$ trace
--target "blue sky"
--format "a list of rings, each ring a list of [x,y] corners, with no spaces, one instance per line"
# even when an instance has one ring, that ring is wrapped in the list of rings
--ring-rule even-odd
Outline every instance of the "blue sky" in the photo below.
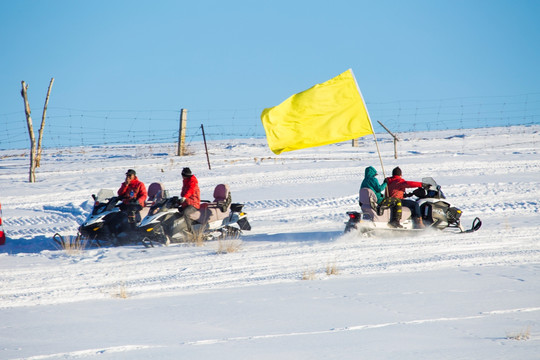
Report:
[[[188,108],[191,124],[208,123],[209,127],[222,121],[220,111],[226,119],[236,116],[247,124],[232,122],[233,127],[258,126],[260,112],[266,107],[275,106],[291,95],[334,77],[349,68],[353,69],[374,123],[379,119],[402,131],[415,120],[395,113],[385,116],[384,104],[427,108],[430,101],[446,109],[451,99],[473,100],[486,108],[488,103],[503,103],[513,98],[528,109],[527,119],[538,122],[538,110],[530,117],[534,102],[540,92],[540,1],[461,0],[445,1],[422,0],[398,1],[293,1],[114,1],[32,1],[0,1],[0,133],[0,148],[15,146],[18,130],[26,126],[20,92],[22,79],[28,83],[34,122],[39,122],[49,80],[55,78],[49,106],[48,126],[72,126],[75,120],[62,117],[60,113],[81,114],[85,124],[101,121],[111,126],[112,114],[140,113],[167,129],[178,129],[168,119],[177,119],[180,108]],[[114,124],[121,129],[133,129],[139,123],[127,120],[132,115],[120,115]],[[27,132],[19,141],[28,142]],[[467,126],[467,118],[461,118],[462,126]]]

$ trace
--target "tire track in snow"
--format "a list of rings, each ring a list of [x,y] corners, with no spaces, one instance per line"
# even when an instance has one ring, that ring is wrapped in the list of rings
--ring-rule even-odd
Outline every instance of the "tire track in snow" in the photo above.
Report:
[[[7,230],[8,236],[13,239],[29,237],[36,235],[42,235],[51,236],[57,233],[69,233],[76,234],[79,224],[83,222],[85,217],[81,214],[74,214],[68,210],[65,212],[53,210],[28,210],[26,216],[20,216],[15,218],[11,217],[4,217],[3,222]]]
[[[113,346],[101,348],[81,350],[75,351],[58,353],[43,355],[38,355],[17,359],[11,359],[14,360],[37,360],[56,359],[61,358],[66,359],[73,358],[73,359],[85,357],[109,355],[113,354],[128,355],[125,353],[132,351],[136,351],[149,349],[161,347],[162,346],[150,345],[123,345],[119,346]]]
[[[345,236],[334,240],[298,241],[293,240],[279,241],[245,242],[242,249],[236,253],[218,255],[211,247],[218,245],[208,243],[204,249],[182,246],[144,250],[133,248],[118,248],[86,252],[80,256],[54,256],[58,266],[53,268],[45,266],[39,271],[23,267],[6,270],[1,277],[7,281],[0,282],[0,307],[30,306],[40,304],[51,304],[96,299],[110,298],[122,286],[130,297],[144,298],[178,294],[194,291],[203,291],[284,282],[299,281],[305,272],[314,272],[318,278],[326,278],[325,269],[329,264],[335,264],[343,276],[366,274],[425,271],[460,266],[478,266],[519,264],[540,262],[540,253],[535,242],[525,232],[516,231],[512,241],[497,239],[494,233],[461,235],[457,234],[438,234],[435,238],[430,235],[406,238],[387,238],[379,239]]]
[[[482,319],[488,317],[492,317],[504,314],[510,314],[528,312],[540,312],[540,307],[532,307],[530,308],[507,309],[501,310],[488,311],[475,315],[419,319],[372,324],[362,324],[336,328],[308,331],[303,331],[283,333],[273,334],[263,334],[214,339],[207,339],[185,342],[182,345],[191,345],[195,346],[210,345],[233,342],[259,340],[265,340],[285,337],[308,336],[344,332],[363,331],[377,329],[394,326],[413,325],[420,325],[432,323],[438,323],[458,321]]]

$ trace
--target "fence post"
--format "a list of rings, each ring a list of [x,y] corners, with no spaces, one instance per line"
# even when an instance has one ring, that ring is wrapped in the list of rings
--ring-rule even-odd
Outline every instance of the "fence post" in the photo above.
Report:
[[[394,158],[396,159],[398,158],[397,151],[397,143],[399,140],[399,138],[395,135],[384,125],[379,121],[377,122],[393,137],[394,147]]]
[[[187,120],[187,109],[181,109],[180,116],[179,132],[178,143],[177,156],[183,156],[185,151],[185,135]]]
[[[202,133],[204,142],[205,149],[207,160],[209,170],[211,170],[211,167],[209,157],[207,146],[207,144],[204,129],[203,124],[201,124]]]

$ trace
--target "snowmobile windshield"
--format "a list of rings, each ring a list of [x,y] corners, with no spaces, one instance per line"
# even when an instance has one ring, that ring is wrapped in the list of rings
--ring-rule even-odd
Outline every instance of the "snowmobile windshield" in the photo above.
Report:
[[[422,178],[422,183],[431,185],[431,188],[436,189],[438,185],[437,184],[435,180],[431,177],[424,177],[426,178]]]
[[[431,198],[445,199],[446,198],[441,189],[441,188],[432,177],[427,177],[422,179],[422,183],[431,185],[428,190],[427,193],[426,197]]]
[[[97,215],[102,213],[106,211],[111,211],[116,205],[118,201],[118,197],[116,197],[113,191],[109,189],[102,189],[98,192],[97,196],[93,195],[94,200],[95,200],[93,209],[92,210],[92,215]]]
[[[110,189],[102,189],[97,193],[96,200],[97,201],[101,203],[105,202],[114,197],[115,197],[114,191]]]
[[[172,197],[174,198],[169,198],[163,199],[159,201],[153,205],[151,207],[148,214],[150,215],[154,215],[161,212],[165,212],[172,208],[176,208],[178,199],[177,197]]]

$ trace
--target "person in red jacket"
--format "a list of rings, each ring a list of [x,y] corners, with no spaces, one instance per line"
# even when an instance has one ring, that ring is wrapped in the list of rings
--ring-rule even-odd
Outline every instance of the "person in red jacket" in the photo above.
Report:
[[[145,202],[147,198],[147,191],[145,185],[137,178],[135,170],[130,169],[125,173],[126,177],[119,190],[118,191],[118,196],[122,198],[123,203],[127,205],[135,199],[143,208],[145,206]]]
[[[190,215],[198,211],[200,207],[200,191],[197,178],[191,172],[190,168],[187,167],[182,169],[183,186],[182,186],[180,202],[181,204],[179,210],[183,215],[185,219],[188,229],[191,229],[191,221]]]
[[[392,177],[386,178],[385,181],[388,185],[389,198],[390,197],[401,199],[402,206],[407,206],[411,210],[412,216],[414,222],[415,228],[423,228],[425,227],[422,220],[419,204],[416,201],[408,199],[404,199],[404,191],[408,188],[415,188],[424,186],[422,182],[411,181],[407,181],[402,178],[402,173],[401,168],[397,167],[392,170]]]
[[[118,191],[118,196],[123,199],[120,207],[121,211],[127,215],[128,222],[133,223],[141,222],[140,210],[145,206],[145,202],[147,198],[147,191],[145,185],[137,178],[135,170],[130,169],[126,172],[126,176],[125,180]],[[127,205],[137,203],[142,207],[140,209],[136,209]]]

